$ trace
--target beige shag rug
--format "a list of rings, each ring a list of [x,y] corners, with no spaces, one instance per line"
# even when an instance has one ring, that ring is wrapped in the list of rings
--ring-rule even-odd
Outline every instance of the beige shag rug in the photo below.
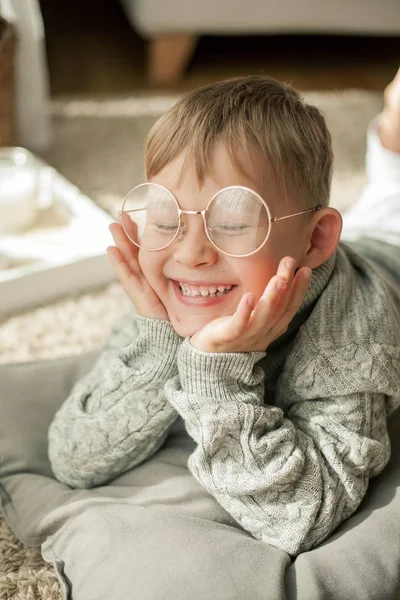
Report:
[[[66,98],[54,101],[52,106],[55,133],[53,145],[42,156],[91,197],[115,216],[123,197],[134,185],[143,181],[143,144],[145,136],[153,122],[174,103],[178,96],[160,96],[142,94],[135,97],[121,97],[103,100]],[[128,300],[117,281],[109,286],[55,302],[28,312],[0,320],[0,363],[26,361],[80,353],[100,346],[109,332],[113,321],[128,309]],[[335,166],[331,200],[331,205],[344,213],[351,204],[356,201],[365,183],[364,163],[366,126],[371,118],[381,110],[382,96],[377,93],[354,90],[340,92],[304,92],[307,101],[316,105],[323,111],[333,137],[335,156]],[[15,538],[0,510],[0,600],[61,600],[60,586],[52,567],[42,560],[39,548],[26,548]]]

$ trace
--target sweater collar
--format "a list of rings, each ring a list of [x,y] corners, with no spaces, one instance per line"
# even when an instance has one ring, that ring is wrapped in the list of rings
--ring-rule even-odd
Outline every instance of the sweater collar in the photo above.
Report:
[[[276,346],[280,346],[290,340],[302,324],[306,321],[323,291],[327,286],[330,280],[335,267],[338,249],[337,247],[333,254],[323,263],[319,266],[313,269],[312,276],[302,302],[297,312],[290,322],[287,331],[268,346],[271,351]]]
[[[336,262],[338,249],[336,249],[333,254],[323,263],[314,269],[306,292],[300,307],[293,320],[296,318],[301,321],[303,314],[309,314],[309,309],[312,309],[319,297],[328,284],[332,275]]]

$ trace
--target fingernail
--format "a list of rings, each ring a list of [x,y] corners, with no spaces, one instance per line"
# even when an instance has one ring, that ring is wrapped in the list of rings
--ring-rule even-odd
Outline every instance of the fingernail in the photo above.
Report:
[[[310,268],[306,268],[303,272],[303,278],[306,280],[310,280],[312,275],[312,270]]]

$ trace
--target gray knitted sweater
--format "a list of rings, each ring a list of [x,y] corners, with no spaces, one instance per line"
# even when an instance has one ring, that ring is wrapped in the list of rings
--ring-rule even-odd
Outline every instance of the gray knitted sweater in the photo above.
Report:
[[[359,245],[340,243],[333,255],[315,270],[302,305],[285,332],[263,352],[233,353],[208,353],[197,350],[176,333],[169,322],[138,316],[132,311],[117,322],[95,366],[76,385],[55,416],[49,430],[49,458],[56,478],[74,488],[87,488],[101,485],[153,455],[162,445],[175,421],[181,418],[196,446],[187,463],[189,471],[250,534],[295,556],[321,543],[346,519],[355,512],[366,493],[370,479],[382,471],[390,459],[390,441],[387,431],[387,416],[400,406],[400,251],[396,247],[367,239]]]

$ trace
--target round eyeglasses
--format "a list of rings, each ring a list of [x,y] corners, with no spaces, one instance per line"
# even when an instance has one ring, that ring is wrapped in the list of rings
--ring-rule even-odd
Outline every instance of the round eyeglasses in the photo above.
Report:
[[[232,186],[221,189],[213,196],[204,210],[182,210],[173,194],[164,186],[154,183],[143,183],[133,188],[125,198],[120,214],[120,222],[127,236],[137,247],[149,251],[163,250],[174,242],[178,236],[186,233],[181,215],[202,215],[206,236],[217,250],[229,256],[242,257],[250,256],[262,248],[266,242],[271,230],[271,224],[277,221],[320,209],[321,205],[296,213],[278,218],[272,217],[268,205],[255,191],[243,186]]]

